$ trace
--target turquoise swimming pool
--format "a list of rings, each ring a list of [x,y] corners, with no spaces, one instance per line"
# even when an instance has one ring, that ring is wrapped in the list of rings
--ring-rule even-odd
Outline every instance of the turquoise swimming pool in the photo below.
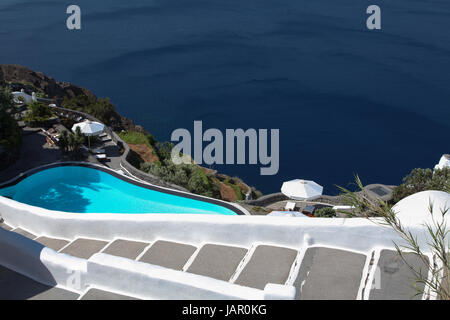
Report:
[[[239,213],[229,205],[222,205],[212,199],[208,201],[199,200],[194,194],[186,196],[180,193],[170,191],[166,192],[161,189],[144,185],[108,172],[90,167],[69,165],[71,166],[59,166],[42,170],[30,175],[13,185],[0,189],[0,195],[27,204],[51,210],[79,213],[127,213],[131,214],[146,213],[206,214],[235,215]]]

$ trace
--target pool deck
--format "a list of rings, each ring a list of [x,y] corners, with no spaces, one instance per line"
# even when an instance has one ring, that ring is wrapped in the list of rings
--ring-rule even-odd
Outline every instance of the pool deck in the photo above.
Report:
[[[63,156],[58,148],[50,146],[46,143],[46,136],[41,132],[41,128],[30,128],[25,126],[21,128],[23,140],[22,139],[21,156],[14,164],[7,168],[0,171],[0,183],[6,182],[22,173],[34,168],[49,164],[68,160]],[[108,160],[101,163],[92,155],[86,152],[83,155],[82,161],[97,164],[102,164],[114,170],[120,170],[120,160],[121,156],[117,146],[111,141],[105,143],[103,147],[107,156]]]

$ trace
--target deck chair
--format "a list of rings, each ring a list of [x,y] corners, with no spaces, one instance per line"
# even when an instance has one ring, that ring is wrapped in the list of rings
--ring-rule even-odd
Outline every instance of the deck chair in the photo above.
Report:
[[[105,150],[104,149],[96,148],[98,149],[94,149],[93,148],[92,153],[97,154],[104,154],[105,152]]]
[[[285,209],[287,211],[294,211],[296,203],[294,202],[290,202],[289,200],[286,204]]]
[[[105,161],[107,159],[106,154],[97,154],[96,153],[95,158],[100,161]]]

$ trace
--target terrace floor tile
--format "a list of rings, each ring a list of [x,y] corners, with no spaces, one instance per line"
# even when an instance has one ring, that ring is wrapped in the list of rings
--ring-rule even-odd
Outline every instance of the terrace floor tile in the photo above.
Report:
[[[94,288],[90,288],[81,298],[81,300],[141,300],[136,298],[119,294],[101,290]]]
[[[103,252],[104,253],[112,255],[126,258],[134,260],[139,256],[149,244],[149,243],[125,240],[121,239],[117,239],[108,246]]]
[[[404,253],[403,255],[407,263],[402,259],[396,251],[388,250],[382,250],[380,253],[380,258],[378,262],[374,281],[369,296],[369,300],[400,300],[421,299],[423,295],[416,295],[417,291],[414,285],[423,291],[424,285],[416,282],[416,277],[407,264],[408,264],[416,271],[421,271],[423,276],[427,276],[428,269],[420,257],[412,253]],[[423,258],[428,261],[427,257]]]
[[[36,237],[35,235],[31,233],[20,228],[15,228],[17,229],[13,229],[12,231],[22,235],[30,239],[35,239]]]
[[[315,300],[316,299],[339,300],[345,299],[349,300],[356,299],[362,278],[364,265],[367,257],[365,255],[342,250],[321,247],[308,248],[301,262],[301,266],[294,284],[297,291],[297,299]]]
[[[202,247],[192,263],[187,270],[187,272],[193,273],[206,276],[225,281],[229,281],[247,252],[248,250],[244,248],[212,244],[207,244]]]
[[[40,237],[34,240],[36,241],[43,245],[56,251],[58,251],[68,244],[70,242],[69,241],[61,239],[52,238],[46,237]]]
[[[269,283],[280,284],[284,284],[287,279],[298,252],[292,249],[281,247],[266,245],[259,245],[256,249],[248,262],[238,277],[235,282],[236,284],[260,289],[264,289],[265,285]]]
[[[8,231],[10,231],[14,228],[12,228],[6,224],[4,223],[0,223],[0,228],[2,228]]]
[[[109,242],[104,241],[89,239],[79,238],[74,241],[60,252],[74,256],[79,258],[88,259],[93,255],[101,251]]]
[[[139,260],[139,261],[157,265],[168,268],[178,270],[182,270],[184,266],[188,260],[196,250],[195,246],[179,243],[159,240],[152,245],[144,254]]]

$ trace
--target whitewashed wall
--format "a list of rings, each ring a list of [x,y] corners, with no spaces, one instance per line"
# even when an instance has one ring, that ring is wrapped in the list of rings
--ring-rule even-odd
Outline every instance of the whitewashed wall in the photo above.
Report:
[[[141,241],[152,242],[158,239],[168,239],[198,245],[206,242],[223,243],[247,247],[257,242],[261,242],[295,248],[303,246],[306,238],[312,244],[318,244],[362,252],[367,252],[376,247],[392,247],[392,240],[400,240],[390,228],[382,226],[363,218],[321,218],[301,219],[293,217],[239,216],[171,214],[85,214],[58,212],[31,206],[6,198],[0,197],[0,213],[11,226],[18,226],[38,236],[48,236],[71,240],[80,237],[108,240],[119,238]]]

